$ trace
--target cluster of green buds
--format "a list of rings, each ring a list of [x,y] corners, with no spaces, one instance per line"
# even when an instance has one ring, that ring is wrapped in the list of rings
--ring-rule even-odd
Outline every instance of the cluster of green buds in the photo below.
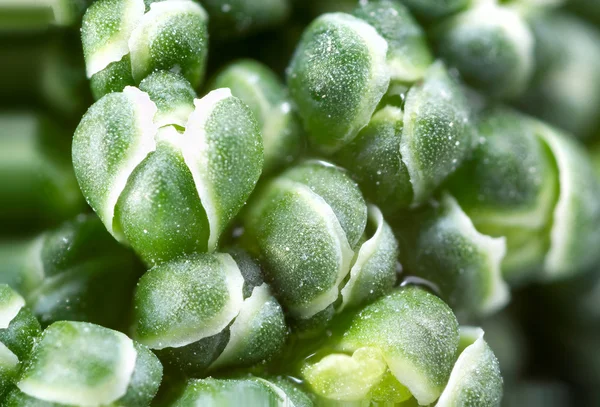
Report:
[[[249,367],[259,363],[264,363],[282,350],[288,331],[281,307],[262,278],[260,267],[242,250],[235,248],[228,253],[196,254],[164,263],[151,269],[140,279],[134,298],[134,337],[155,351],[171,371],[181,371],[193,377],[200,377],[207,372],[229,367]]]
[[[104,96],[89,109],[76,130],[73,142],[73,163],[78,181],[84,195],[112,235],[121,242],[130,244],[138,255],[149,265],[154,265],[188,253],[214,251],[223,232],[249,197],[262,171],[263,149],[259,127],[250,109],[227,89],[216,89],[201,99],[195,99],[193,90],[184,78],[174,73],[157,72],[144,80],[139,89],[132,87]]]
[[[202,82],[205,74],[208,51],[209,30],[218,39],[235,38],[282,23],[289,14],[291,6],[287,0],[271,0],[258,2],[250,0],[204,0],[200,2],[193,0],[112,0],[95,2],[87,10],[83,18],[82,29],[82,39],[87,73],[94,96],[98,99],[107,93],[122,91],[125,86],[136,86],[151,73],[160,70],[172,71],[182,74],[196,89]]]
[[[503,108],[492,108],[482,113],[479,123],[479,131],[482,139],[471,160],[462,171],[469,175],[471,182],[469,186],[460,180],[461,175],[457,174],[450,187],[466,212],[480,231],[493,236],[506,236],[507,254],[502,265],[504,275],[511,280],[520,280],[535,277],[544,280],[563,278],[577,272],[584,271],[595,263],[597,259],[593,248],[600,244],[600,204],[597,199],[600,189],[600,185],[589,158],[581,146],[570,137],[551,127],[534,119]]]
[[[305,31],[288,70],[288,84],[313,148],[325,154],[335,154],[334,159],[354,173],[368,198],[380,206],[386,214],[422,203],[431,197],[432,192],[466,159],[474,144],[474,130],[471,118],[471,109],[461,88],[448,74],[441,63],[434,64],[422,29],[401,4],[387,0],[361,4],[352,15],[343,13],[325,14],[314,21]]]
[[[82,27],[82,39],[87,75],[91,82],[92,91],[97,100],[107,93],[122,91],[127,85],[137,85],[152,72],[158,70],[173,70],[180,73],[195,87],[201,83],[204,76],[208,49],[207,13],[197,2],[190,0],[160,1],[128,0],[95,1],[87,10],[83,18]]]
[[[563,279],[587,270],[598,261],[594,249],[600,242],[600,205],[597,199],[600,189],[598,178],[585,151],[569,136],[537,120],[506,108],[492,107],[480,113],[477,121],[480,140],[471,157],[445,185],[450,192],[442,194],[441,199],[400,217],[393,225],[401,246],[401,260],[407,271],[435,283],[442,296],[461,316],[490,314],[506,304],[509,296],[505,280],[514,286],[533,281],[546,281]]]
[[[397,289],[354,314],[336,321],[332,328],[332,334],[321,349],[304,361],[301,367],[301,376],[309,387],[318,397],[317,405],[329,405],[328,401],[345,402],[338,405],[366,405],[382,403],[390,403],[396,405],[434,405],[439,407],[452,406],[498,406],[502,396],[502,379],[496,358],[483,338],[483,332],[480,328],[459,327],[456,318],[448,306],[436,296],[419,287],[407,286]]]
[[[564,3],[593,20],[600,9],[593,1],[531,0],[500,1],[494,0],[471,1],[463,0],[438,2],[401,0],[427,27],[426,32],[436,54],[458,73],[466,83],[494,99],[516,99],[520,108],[564,129],[576,136],[583,138],[591,137],[599,123],[595,115],[599,107],[600,71],[596,68],[600,59],[600,33],[596,27],[557,8]]]
[[[308,161],[291,168],[269,182],[259,192],[245,215],[245,232],[243,240],[250,251],[258,256],[265,268],[265,274],[288,312],[305,325],[316,327],[329,320],[335,312],[368,302],[390,290],[396,282],[396,269],[398,246],[390,228],[377,207],[366,204],[358,187],[341,168],[319,161]]]
[[[467,311],[472,314],[491,313],[506,304],[509,291],[500,274],[500,265],[505,249],[504,242],[481,234],[452,198],[445,199],[440,210],[426,211],[417,217],[411,212],[404,221],[406,211],[428,203],[448,179],[471,155],[478,142],[473,109],[461,86],[449,75],[441,62],[433,63],[422,29],[401,4],[390,1],[375,1],[359,5],[352,15],[339,13],[322,15],[306,29],[288,72],[289,87],[314,148],[331,155],[332,160],[347,169],[369,201],[375,203],[392,222],[403,247],[400,257],[410,273],[425,277],[438,285],[442,295],[458,311]],[[338,196],[340,188],[330,187]],[[402,25],[406,30],[393,29]],[[259,219],[254,213],[250,219]]]
[[[311,23],[304,32],[288,69],[287,76],[291,95],[299,111],[313,148],[324,153],[330,154],[352,141],[367,123],[389,87],[390,83],[409,84],[421,78],[433,59],[426,44],[423,31],[403,6],[390,0],[361,4],[352,14],[342,13],[329,13],[321,16]]]
[[[501,351],[502,371],[494,352],[494,325],[488,317],[509,304],[511,286],[566,279],[596,266],[600,241],[600,182],[589,157],[578,142],[550,125],[497,103],[511,98],[517,105],[550,94],[549,111],[529,109],[543,118],[562,108],[581,114],[575,118],[556,117],[553,121],[582,135],[592,131],[598,96],[592,93],[600,79],[595,69],[580,66],[600,59],[595,32],[551,9],[553,0],[426,0],[310,1],[305,6],[291,0],[95,0],[83,15],[81,33],[86,71],[95,100],[74,131],[71,169],[53,132],[38,117],[0,117],[26,138],[1,140],[0,176],[13,182],[0,186],[3,217],[47,218],[48,226],[72,219],[37,236],[0,243],[0,405],[10,407],[361,406],[500,407],[503,394],[503,373],[511,370],[510,357]],[[209,47],[251,44],[261,38],[241,38],[281,24],[295,11],[329,10],[306,25],[282,80],[270,66],[249,58],[229,61],[220,69],[207,68]],[[577,69],[593,86],[560,92]],[[46,212],[32,215],[26,203],[40,201],[42,193]],[[81,214],[82,196],[95,213]],[[47,2],[58,16],[63,1]],[[26,157],[18,178],[9,176]],[[573,61],[559,62],[567,54]]]
[[[529,18],[539,10],[551,8],[550,2],[540,1],[516,1],[506,2],[494,0],[480,0],[476,1],[462,0],[438,1],[402,0],[401,2],[425,25],[428,38],[437,56],[444,60],[450,67],[456,70],[467,84],[480,90],[490,97],[498,99],[514,98],[522,93],[527,87],[536,67],[535,52],[535,38],[529,23]]]

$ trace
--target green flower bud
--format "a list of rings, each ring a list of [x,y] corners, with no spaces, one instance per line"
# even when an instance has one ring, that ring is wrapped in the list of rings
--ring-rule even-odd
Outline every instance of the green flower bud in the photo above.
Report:
[[[256,266],[245,254],[237,253],[238,263],[228,254],[198,254],[161,264],[147,272],[140,280],[135,297],[135,336],[139,341],[156,350],[163,360],[192,375],[203,374],[209,368],[213,370],[229,366],[250,366],[268,359],[280,351],[287,335],[283,311],[265,283],[256,286]],[[244,296],[244,291],[251,293]]]
[[[65,223],[55,230],[49,231],[30,241],[8,244],[4,244],[0,249],[2,260],[0,271],[0,282],[8,283],[23,295],[32,311],[44,325],[61,320],[78,320],[96,323],[111,327],[122,328],[127,316],[121,311],[130,307],[130,298],[141,271],[135,256],[116,242],[105,229],[101,221],[95,215],[80,215],[73,220]]]
[[[54,225],[74,215],[83,209],[84,203],[69,161],[69,141],[68,134],[44,117],[24,112],[13,114],[0,114],[0,126],[3,130],[0,137],[0,217],[4,231],[26,232],[30,229]]]
[[[291,5],[289,0],[202,0],[201,2],[207,11],[210,19],[210,23],[209,27],[210,33],[219,39],[226,39],[246,36],[255,32],[274,27],[280,25],[286,21],[291,11]]]
[[[0,284],[0,400],[16,380],[24,361],[28,359],[35,342],[36,337],[41,333],[40,325],[33,315],[25,306],[25,300],[18,294],[5,284]]]
[[[512,97],[518,95],[525,90],[534,68],[534,42],[532,34],[527,24],[516,10],[489,2],[472,8],[445,20],[433,30],[434,41],[438,54],[451,66],[457,68],[466,82],[478,88],[493,97]]]
[[[407,167],[412,183],[415,203],[424,202],[431,194],[431,190],[435,188],[451,173],[455,170],[471,151],[473,140],[473,130],[467,101],[457,84],[450,79],[440,63],[430,68],[423,82],[411,87],[406,97],[404,108],[405,117],[403,135],[400,147],[402,158]]]
[[[248,406],[277,407],[281,406],[292,407],[312,407],[313,403],[308,395],[293,384],[288,379],[280,378],[270,378],[266,379],[253,376],[246,376],[241,378],[231,379],[219,379],[209,378],[188,380],[181,394],[166,406],[171,407],[192,407],[200,405],[208,407],[235,407],[241,404]]]
[[[129,243],[147,264],[153,265],[187,253],[215,250],[220,235],[244,204],[254,188],[262,169],[262,142],[258,126],[249,108],[226,89],[215,90],[200,100],[194,100],[195,110],[189,115],[184,132],[177,126],[158,127],[155,115],[159,110],[148,94],[128,86],[122,93],[109,94],[92,106],[83,118],[75,133],[73,145],[73,163],[80,186],[90,206],[96,211],[108,230],[120,241]],[[169,113],[166,118],[162,110],[158,118],[176,123],[180,116]]]
[[[464,168],[473,180],[466,186],[458,174],[453,183],[455,194],[473,221],[476,228],[482,232],[494,236],[506,236],[508,250],[503,269],[506,278],[517,281],[537,276],[542,279],[555,279],[585,270],[598,259],[593,249],[600,239],[600,205],[595,197],[600,193],[600,186],[589,158],[577,143],[556,130],[531,118],[500,109],[484,114],[480,126],[482,142],[475,153],[473,163]]]
[[[406,7],[394,0],[377,0],[368,2],[360,2],[353,14],[373,26],[377,31],[388,43],[387,60],[392,81],[407,82],[413,82],[422,78],[429,65],[434,61],[427,43],[424,31],[414,19]]]
[[[462,327],[460,331],[461,339],[459,348],[460,354],[451,373],[448,383],[435,407],[466,407],[470,406],[485,407],[499,407],[501,403],[503,390],[503,382],[498,361],[490,348],[483,338],[483,329],[471,327]]]
[[[292,108],[286,89],[275,74],[266,66],[257,61],[249,60],[243,60],[232,63],[225,68],[212,80],[209,89],[230,88],[233,95],[239,98],[250,107],[256,118],[260,127],[263,138],[265,164],[263,172],[268,173],[294,161],[303,149],[304,141],[301,127],[298,119]]]
[[[417,83],[407,91],[403,108],[388,105],[377,112],[355,140],[339,151],[335,157],[336,161],[348,168],[364,190],[367,197],[380,206],[387,215],[408,207],[421,204],[428,200],[440,184],[455,171],[471,151],[474,141],[474,129],[471,120],[471,112],[465,96],[459,87],[447,74],[442,64],[434,64],[427,72],[423,81]]]
[[[179,0],[151,3],[147,12],[143,0],[99,0],[92,4],[84,15],[82,29],[82,39],[88,77],[91,78],[93,95],[98,98],[109,92],[120,91],[127,85],[137,84],[152,72],[158,70],[169,70],[180,73],[195,87],[201,83],[204,75],[207,56],[207,15],[203,8],[197,3],[191,0]]]
[[[35,346],[31,357],[25,366],[15,389],[8,396],[3,405],[9,407],[26,407],[40,406],[57,407],[65,405],[81,407],[93,406],[118,405],[134,407],[143,407],[148,405],[157,392],[162,376],[162,366],[156,357],[144,346],[134,342],[122,333],[89,323],[64,321],[54,323],[45,330]]]
[[[344,13],[323,14],[310,24],[303,34],[289,67],[287,74],[289,89],[313,146],[322,152],[331,153],[351,141],[368,122],[377,105],[387,89],[390,77],[386,61],[388,46],[386,40],[380,36],[374,28],[363,20]]]
[[[379,210],[375,206],[367,207],[357,186],[340,168],[321,162],[309,161],[290,169],[266,185],[254,202],[246,215],[246,244],[260,256],[267,277],[280,301],[296,319],[308,319],[320,315],[333,305],[339,311],[347,306],[354,306],[376,298],[390,289],[395,284],[396,272],[397,243]]]
[[[478,230],[489,235],[506,237],[507,253],[502,266],[504,275],[511,281],[517,281],[524,278],[526,274],[535,273],[539,267],[549,246],[548,229],[558,192],[558,181],[553,157],[547,146],[539,136],[537,128],[531,120],[512,111],[498,108],[483,113],[479,123],[480,143],[474,153],[472,161],[456,174],[451,184],[451,189]],[[465,183],[466,176],[470,182]]]
[[[440,291],[442,297],[459,316],[482,315],[493,313],[505,305],[509,299],[508,287],[502,278],[501,265],[506,249],[504,238],[493,238],[478,232],[470,219],[451,196],[444,194],[440,202],[399,222],[397,233],[401,243],[402,263],[410,274],[414,274],[434,283]]]
[[[531,15],[529,21],[535,40],[535,73],[528,89],[518,102],[519,108],[565,130],[581,139],[594,137],[599,124],[597,113],[600,107],[600,33],[597,28],[591,26],[579,19],[565,13],[555,12],[538,13]]]
[[[399,403],[414,397],[421,406],[431,404],[441,395],[451,375],[459,343],[458,324],[450,308],[434,295],[416,287],[403,287],[369,305],[350,318],[349,322],[334,326],[333,334],[324,347],[326,354],[318,353],[305,361],[302,371],[302,376],[309,387],[322,399],[334,401],[354,402]]]

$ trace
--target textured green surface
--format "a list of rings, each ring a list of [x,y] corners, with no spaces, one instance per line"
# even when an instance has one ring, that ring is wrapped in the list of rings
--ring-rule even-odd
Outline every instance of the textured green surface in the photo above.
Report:
[[[247,367],[267,361],[280,352],[286,338],[288,329],[284,319],[283,311],[266,284],[260,282],[258,286],[254,285],[262,276],[253,275],[258,267],[248,255],[238,249],[235,256],[240,265],[228,254],[199,254],[164,263],[152,269],[141,278],[135,297],[135,333],[138,340],[157,350],[159,355],[172,370],[185,372],[193,377],[202,377],[207,371],[231,367]]]
[[[135,88],[127,87],[123,93],[112,93],[105,96],[93,105],[83,117],[75,132],[72,150],[73,164],[80,187],[88,203],[96,211],[108,230],[120,240],[124,239],[118,228],[114,228],[113,222],[114,206],[131,172],[155,146],[154,136],[157,131],[152,121],[156,108],[147,95]]]
[[[306,318],[311,317],[334,302],[338,296],[338,286],[349,271],[353,253],[350,244],[356,244],[365,228],[367,208],[357,187],[339,168],[320,162],[308,162],[292,168],[268,184],[252,204],[246,217],[248,232],[252,240],[247,242],[258,249],[268,279],[284,305],[299,317]],[[289,234],[293,229],[297,233]]]
[[[82,20],[82,42],[88,78],[105,68],[111,63],[119,61],[129,53],[128,41],[129,37],[144,14],[144,5],[143,0],[102,0],[94,2],[87,10]]]
[[[451,183],[453,193],[480,232],[498,237],[505,236],[507,241],[507,254],[503,266],[503,271],[507,278],[517,281],[531,278],[539,269],[549,245],[549,228],[552,222],[552,212],[558,198],[559,183],[557,171],[553,156],[546,144],[539,138],[539,130],[532,119],[507,109],[492,109],[483,113],[478,124],[480,140],[471,160],[454,178]],[[464,182],[466,176],[470,178],[470,183]]]
[[[131,174],[115,208],[115,220],[131,245],[147,264],[154,265],[172,258],[179,253],[193,253],[199,251],[207,251],[209,235],[209,224],[206,212],[199,198],[193,177],[181,154],[180,150],[166,140],[159,143],[155,151],[150,153],[136,168]],[[162,132],[168,138],[176,135],[176,130],[170,127]]]
[[[195,108],[193,102],[196,96],[196,92],[190,83],[180,74],[168,71],[158,71],[151,74],[141,81],[139,88],[150,96],[150,99],[157,105],[158,111],[154,118],[155,123],[160,127],[167,125],[176,125],[181,127],[185,127],[189,116]]]
[[[396,283],[397,261],[399,253],[398,244],[389,225],[385,221],[381,212],[377,207],[370,205],[369,210],[367,228],[365,234],[366,241],[358,249],[347,281],[341,290],[342,302],[340,308],[355,307],[372,301],[390,290]]]
[[[330,349],[330,355],[315,361],[308,360],[305,368],[313,373],[303,377],[311,388],[313,384],[329,386],[329,392],[338,393],[343,397],[346,391],[356,391],[355,385],[366,385],[365,391],[373,390],[376,384],[379,392],[390,391],[390,386],[396,389],[396,396],[402,400],[409,397],[398,395],[403,393],[401,383],[423,406],[434,402],[442,392],[447,382],[454,364],[459,341],[458,324],[450,308],[438,298],[422,289],[414,287],[403,287],[367,306],[350,318],[349,322],[333,329],[333,336],[328,341],[325,349]],[[358,370],[354,373],[345,369],[318,369],[320,362],[327,363],[328,358],[338,354],[343,360],[351,355]],[[375,373],[372,380],[367,380],[366,376],[357,375],[358,371]],[[384,375],[388,367],[398,384]],[[385,382],[378,384],[384,378]]]
[[[277,378],[273,379],[264,379],[257,377],[249,376],[237,379],[217,379],[209,378],[198,380],[191,380],[187,382],[182,394],[167,406],[172,407],[191,407],[200,405],[210,407],[234,407],[242,404],[251,407],[281,407],[285,406],[302,407],[309,407],[314,405],[307,395],[286,380]]]
[[[98,405],[124,402],[133,407],[146,406],[156,393],[161,379],[162,369],[156,357],[145,348],[135,344],[123,334],[92,324],[80,322],[57,322],[45,330],[22,374],[17,385],[19,390],[15,389],[9,397],[8,405],[37,405],[36,400],[49,403],[79,405]],[[92,399],[94,404],[89,404]]]
[[[463,78],[467,83],[480,89],[491,97],[513,97],[524,91],[531,77],[534,66],[534,39],[527,23],[517,11],[504,6],[485,3],[465,11],[442,22],[440,26],[435,28],[434,40],[437,53],[449,66],[457,68]]]
[[[299,187],[291,183],[270,184],[270,190],[259,196],[262,202],[257,204],[260,208],[252,208],[249,217],[248,231],[258,247],[267,278],[271,282],[283,305],[299,316],[310,317],[325,308],[337,298],[337,286],[340,280],[339,276],[349,264],[352,253],[348,244],[343,242],[345,237],[333,212],[320,197],[304,186]],[[322,305],[318,300],[323,295],[328,297]],[[289,230],[297,230],[295,234],[290,234]],[[319,303],[313,311],[315,302]]]
[[[355,139],[337,152],[333,159],[347,169],[358,182],[366,198],[377,204],[385,214],[392,214],[400,208],[406,208],[412,203],[413,193],[409,173],[402,159],[400,151],[400,145],[402,137],[404,115],[401,109],[393,106],[386,106],[374,114],[369,123],[359,134]]]
[[[313,192],[321,197],[333,211],[341,226],[351,247],[355,248],[364,231],[367,220],[367,208],[361,193],[356,184],[352,181],[341,167],[336,167],[323,162],[313,161],[308,161],[286,171],[280,178],[306,185]]]
[[[229,88],[234,96],[240,98],[252,111],[261,129],[264,148],[264,168],[263,173],[269,173],[293,161],[303,151],[305,143],[299,119],[294,111],[286,89],[274,72],[260,62],[252,60],[241,60],[232,63],[219,72],[209,85],[209,89]]]
[[[471,108],[459,84],[450,77],[441,63],[436,63],[429,68],[423,81],[411,87],[407,94],[404,109],[404,125],[400,147],[401,157],[408,171],[413,188],[414,204],[420,204],[427,200],[438,186],[453,172],[454,172],[471,151],[475,141],[475,132]]]
[[[459,84],[450,77],[441,63],[435,63],[425,73],[425,77],[407,90],[403,87],[391,87],[385,100],[387,104],[375,113],[368,124],[355,139],[337,152],[334,159],[347,168],[358,182],[367,197],[380,206],[386,215],[393,215],[403,209],[422,204],[431,197],[439,186],[458,168],[471,152],[475,141],[475,132],[471,108]],[[396,106],[398,98],[402,101],[401,106]]]
[[[88,321],[112,328],[122,328],[127,316],[122,313],[122,309],[129,307],[134,286],[141,271],[138,262],[132,252],[118,244],[106,230],[100,220],[95,215],[83,214],[51,231],[46,232],[32,242],[30,251],[20,258],[19,274],[36,280],[35,287],[23,288],[23,293],[31,309],[43,325],[62,320]]]
[[[351,141],[366,124],[386,90],[389,82],[389,74],[386,63],[387,43],[374,28],[362,20],[344,13],[323,14],[313,21],[305,31],[297,47],[287,72],[287,80],[291,96],[297,107],[312,145],[318,150],[328,153],[332,152]]]
[[[361,18],[374,27],[377,31],[388,43],[387,60],[392,81],[407,82],[412,82],[421,78],[427,68],[432,63],[433,58],[426,40],[425,33],[415,20],[406,7],[396,0],[377,0],[368,2],[359,2],[358,6],[353,13],[356,17]]]
[[[135,297],[136,324],[135,329],[137,339],[155,349],[162,349],[168,347],[181,347],[221,332],[239,312],[243,299],[242,289],[243,279],[233,259],[227,254],[200,254],[163,264],[145,274],[140,281]]]
[[[107,93],[122,91],[125,86],[138,84],[152,72],[163,70],[181,74],[195,87],[199,86],[203,79],[206,66],[208,43],[207,16],[200,4],[191,0],[149,2],[147,8],[143,0],[99,0],[89,7],[83,19],[82,30],[82,41],[88,76],[91,80],[91,89],[95,98],[99,99]]]
[[[168,125],[158,129],[166,101],[158,97],[157,102],[163,110],[156,116],[158,108],[148,94],[132,87],[127,87],[124,92],[107,95],[91,107],[76,130],[73,147],[73,162],[78,180],[87,200],[103,221],[108,230],[120,240],[129,243],[147,264],[152,265],[189,253],[214,250],[222,233],[249,197],[262,171],[263,151],[260,131],[250,109],[226,89],[212,91],[204,99],[194,99],[194,107],[185,122],[185,129]],[[189,102],[191,89],[187,87],[185,98]],[[165,73],[159,76],[173,76]]]
[[[206,195],[201,197],[205,208],[210,205],[214,213],[209,219],[211,230],[211,238],[208,249],[213,249],[216,245],[218,237],[243,206],[253,190],[262,172],[263,162],[263,145],[259,127],[251,111],[242,101],[223,90],[218,90],[210,93],[196,105],[196,110],[190,117],[185,135],[188,138],[196,137],[200,139],[200,145],[205,144],[201,151],[190,151],[196,146],[192,145],[186,146],[191,157],[185,161],[192,162],[202,179]],[[209,99],[217,92],[221,99],[213,102]],[[207,100],[206,104],[201,102]],[[206,116],[207,111],[211,112]]]
[[[448,384],[437,403],[435,407],[499,407],[501,403],[503,382],[498,361],[490,348],[483,338],[483,331],[479,328],[461,327],[461,352],[451,374]]]
[[[151,3],[150,9],[141,19],[129,38],[129,49],[131,53],[131,64],[133,77],[138,83],[152,72],[158,70],[172,70],[181,74],[191,83],[193,87],[197,87],[202,81],[204,74],[208,48],[207,15],[203,8],[196,2],[190,0],[173,2],[169,1]]]
[[[257,255],[265,268],[265,274],[276,296],[296,320],[296,328],[306,334],[318,332],[332,316],[334,309],[338,312],[347,307],[354,307],[379,297],[391,288],[396,280],[396,259],[398,251],[397,242],[379,210],[374,206],[368,208],[356,185],[341,168],[321,161],[312,160],[293,167],[265,185],[257,194],[245,215],[246,233],[242,240],[248,249]]]
[[[262,362],[267,362],[280,352],[284,345],[288,330],[281,307],[277,301],[272,295],[267,285],[264,284],[255,288],[251,296],[245,300],[239,313],[230,329],[230,338],[228,344],[219,357],[212,365],[211,369],[222,369],[227,367],[244,366],[250,366]]]
[[[501,275],[501,263],[506,251],[505,238],[493,238],[478,232],[469,218],[463,211],[454,198],[445,194],[438,203],[423,211],[418,215],[400,222],[397,231],[401,246],[401,258],[409,273],[426,279],[437,285],[444,300],[461,316],[490,314],[505,306],[509,299],[508,288]]]
[[[94,74],[90,79],[90,85],[94,98],[97,100],[109,93],[116,92],[121,92],[127,86],[131,86],[136,85],[131,73],[131,68],[130,57],[128,54],[118,61],[112,62],[104,69]]]

